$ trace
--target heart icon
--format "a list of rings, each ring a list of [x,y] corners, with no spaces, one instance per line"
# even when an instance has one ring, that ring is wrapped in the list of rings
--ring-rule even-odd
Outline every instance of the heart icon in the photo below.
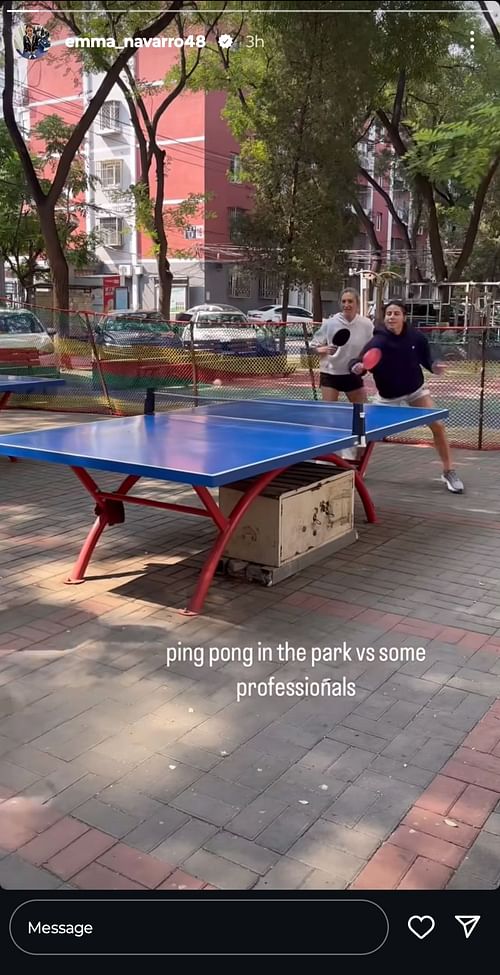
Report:
[[[425,938],[432,932],[435,927],[435,919],[428,915],[422,916],[413,915],[415,916],[410,917],[408,921],[408,927],[412,934],[413,934],[421,940]]]

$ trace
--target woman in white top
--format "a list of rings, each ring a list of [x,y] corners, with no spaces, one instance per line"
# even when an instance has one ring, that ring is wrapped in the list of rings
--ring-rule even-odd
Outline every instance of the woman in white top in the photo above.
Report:
[[[344,392],[351,403],[367,402],[367,397],[362,378],[351,373],[348,367],[352,360],[358,357],[365,344],[372,338],[373,324],[369,319],[359,314],[359,295],[353,289],[347,288],[341,294],[342,311],[325,320],[310,342],[311,347],[315,348],[320,357],[320,385],[322,389],[322,399],[328,402],[337,402],[340,392]],[[343,347],[335,347],[333,340],[335,335],[340,329],[347,329],[352,333],[349,341]]]

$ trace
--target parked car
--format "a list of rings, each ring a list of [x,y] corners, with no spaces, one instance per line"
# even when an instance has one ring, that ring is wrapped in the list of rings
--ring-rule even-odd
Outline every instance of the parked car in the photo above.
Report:
[[[52,354],[54,350],[53,341],[44,326],[33,312],[21,309],[0,309],[0,349],[36,349],[43,354]]]
[[[244,354],[259,354],[275,352],[275,343],[273,337],[266,335],[265,331],[251,326],[247,317],[243,312],[230,306],[203,305],[180,314],[189,315],[189,320],[182,333],[182,344],[186,347],[190,347],[192,341],[195,348],[211,351]]]
[[[268,305],[258,309],[254,309],[247,312],[248,319],[270,323],[278,323],[283,321],[283,305]],[[287,314],[287,323],[313,323],[313,318],[312,313],[298,306],[289,306]]]
[[[226,304],[206,302],[192,307],[187,310],[180,312],[176,315],[176,322],[190,322],[193,316],[201,312],[210,312],[214,311],[225,312],[233,312],[239,314],[244,314],[240,309],[235,306]]]
[[[97,344],[108,347],[157,346],[168,348],[180,348],[182,344],[180,338],[171,327],[170,323],[166,322],[158,311],[121,311],[111,313],[104,317],[95,328],[96,340]]]

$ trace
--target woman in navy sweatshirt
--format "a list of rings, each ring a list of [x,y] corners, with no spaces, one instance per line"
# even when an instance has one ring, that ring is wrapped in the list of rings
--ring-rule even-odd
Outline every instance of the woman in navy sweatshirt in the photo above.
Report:
[[[443,370],[441,364],[433,363],[429,344],[423,332],[410,327],[406,321],[406,309],[403,301],[394,300],[385,305],[384,312],[384,324],[375,327],[373,337],[364,347],[358,359],[351,362],[351,371],[356,375],[363,375],[365,371],[360,360],[369,349],[379,349],[382,355],[380,361],[371,371],[378,391],[378,402],[387,405],[433,408],[434,403],[426,386],[422,367],[433,374],[440,374]],[[465,487],[453,468],[450,449],[444,425],[440,420],[429,425],[433,435],[435,446],[443,465],[442,479],[451,493],[462,493]]]

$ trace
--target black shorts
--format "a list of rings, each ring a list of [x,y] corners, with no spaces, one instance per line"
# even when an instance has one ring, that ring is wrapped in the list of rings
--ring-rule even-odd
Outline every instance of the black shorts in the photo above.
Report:
[[[361,377],[351,374],[336,375],[322,372],[320,372],[320,386],[334,389],[340,392],[348,393],[363,388],[363,381]]]

